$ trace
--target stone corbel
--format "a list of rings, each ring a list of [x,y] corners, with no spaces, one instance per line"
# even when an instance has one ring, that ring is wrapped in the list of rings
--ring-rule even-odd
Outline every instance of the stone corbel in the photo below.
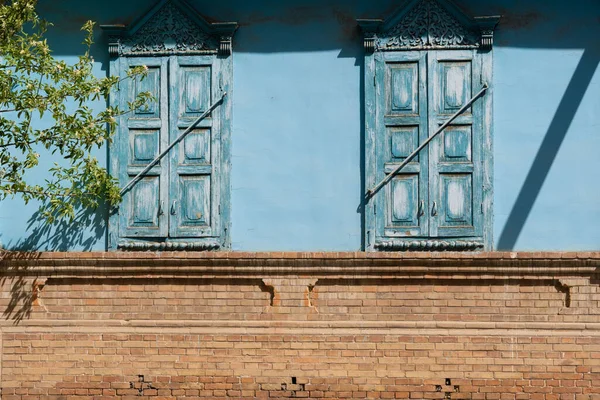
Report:
[[[499,21],[501,17],[499,16],[485,16],[481,17],[476,17],[474,18],[476,22],[480,29],[481,39],[480,44],[480,48],[487,51],[492,49],[493,45],[493,40],[494,30]]]

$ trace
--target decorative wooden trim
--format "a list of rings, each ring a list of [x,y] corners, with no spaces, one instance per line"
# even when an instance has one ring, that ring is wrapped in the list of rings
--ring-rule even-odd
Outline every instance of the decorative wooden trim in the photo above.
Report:
[[[481,249],[485,246],[482,241],[457,240],[434,240],[428,239],[426,240],[408,240],[396,241],[392,240],[377,242],[375,244],[375,249],[387,251],[473,251]]]
[[[496,16],[471,18],[449,0],[406,0],[402,6],[385,21],[373,19],[361,19],[357,21],[364,34],[365,46],[367,53],[374,51],[419,50],[440,49],[475,49],[490,50],[493,43],[493,33],[500,17]]]
[[[383,20],[377,19],[358,19],[357,22],[361,30],[363,31],[365,53],[370,54],[375,51],[375,43],[377,38],[376,33],[379,27]]]
[[[481,36],[480,47],[483,50],[491,50],[493,46],[493,37],[495,28],[499,22],[501,16],[489,16],[485,17],[475,17],[474,20],[478,25],[480,29]]]
[[[227,56],[232,54],[232,37],[230,36],[228,37],[221,37],[219,45],[219,55],[223,56]]]
[[[108,49],[111,57],[124,56],[198,55],[211,54],[217,54],[225,56],[231,55],[231,45],[232,37],[238,25],[234,22],[209,23],[205,20],[192,8],[182,0],[162,0],[157,4],[138,22],[128,27],[121,25],[101,25],[108,35]]]
[[[110,58],[117,57],[119,54],[119,50],[122,30],[126,29],[124,25],[100,25],[107,35],[108,51]]]
[[[117,245],[117,249],[125,251],[199,251],[218,250],[221,246],[218,242],[214,241],[163,241],[159,242],[147,241],[120,240]]]

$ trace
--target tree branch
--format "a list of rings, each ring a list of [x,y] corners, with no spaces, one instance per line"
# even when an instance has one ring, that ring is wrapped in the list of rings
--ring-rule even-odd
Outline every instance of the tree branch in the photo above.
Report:
[[[12,143],[0,144],[0,148],[4,148],[12,146],[16,146],[20,144],[24,144],[28,146],[37,142],[38,142],[38,140],[33,140],[33,141],[14,143]]]

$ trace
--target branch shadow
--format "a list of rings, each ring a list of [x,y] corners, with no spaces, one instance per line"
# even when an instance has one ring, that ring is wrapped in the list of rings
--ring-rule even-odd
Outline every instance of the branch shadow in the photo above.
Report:
[[[6,248],[12,251],[28,252],[41,250],[52,251],[68,251],[78,247],[83,251],[91,251],[97,243],[103,241],[106,232],[108,213],[108,207],[102,205],[95,210],[85,209],[79,209],[72,221],[62,220],[58,220],[53,223],[48,223],[39,210],[33,213],[27,222],[28,236],[13,243],[7,243]]]
[[[37,299],[37,295],[43,284],[39,282],[37,278],[30,277],[27,270],[27,262],[21,263],[18,261],[22,260],[27,261],[39,258],[39,253],[35,252],[12,252],[2,251],[0,254],[0,288],[10,284],[10,298],[2,314],[6,321],[12,320],[14,325],[18,325],[22,320],[30,318],[33,307]],[[4,261],[10,261],[8,266]]]
[[[536,200],[547,177],[550,169],[579,107],[600,61],[600,51],[586,48],[576,68],[556,111],[545,136],[514,204],[497,243],[497,250],[513,250]]]
[[[99,207],[97,211],[80,209],[72,221],[59,220],[58,222],[50,224],[42,216],[40,211],[35,212],[28,221],[27,228],[29,235],[13,244],[9,242],[6,247],[10,251],[3,251],[0,257],[0,287],[10,286],[10,298],[1,314],[7,320],[11,320],[14,325],[18,325],[25,319],[30,319],[34,307],[38,302],[38,296],[45,283],[27,271],[28,262],[40,258],[38,250],[65,251],[77,246],[86,251],[91,250],[96,243],[105,237],[107,207]]]

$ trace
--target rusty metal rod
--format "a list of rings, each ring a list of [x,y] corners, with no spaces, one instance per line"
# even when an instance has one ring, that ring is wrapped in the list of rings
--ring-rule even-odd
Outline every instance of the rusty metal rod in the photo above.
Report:
[[[120,194],[121,196],[135,184],[143,176],[161,160],[170,150],[187,136],[197,125],[199,123],[209,115],[217,106],[221,104],[227,94],[226,92],[223,92],[222,96],[214,103],[200,116],[174,141],[129,182],[126,186],[121,189]]]
[[[462,107],[445,122],[440,127],[437,131],[430,136],[415,150],[397,167],[375,186],[367,191],[365,195],[365,200],[368,200],[372,197],[385,185],[420,152],[424,148],[455,119],[463,113],[482,95],[487,91],[488,87],[487,82],[478,93],[474,96]]]

